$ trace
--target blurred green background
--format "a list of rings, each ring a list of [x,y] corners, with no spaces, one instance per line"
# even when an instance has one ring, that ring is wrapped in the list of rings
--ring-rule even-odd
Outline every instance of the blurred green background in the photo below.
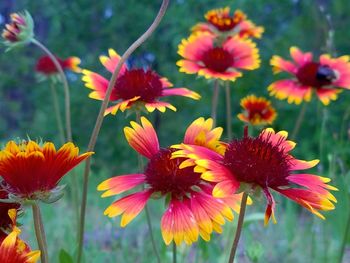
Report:
[[[177,46],[183,38],[187,37],[191,26],[204,19],[204,13],[210,9],[229,5],[232,10],[240,8],[257,24],[265,27],[263,38],[257,41],[261,54],[262,63],[260,69],[249,72],[232,84],[232,115],[234,136],[241,136],[244,127],[235,116],[241,111],[239,104],[241,98],[251,93],[268,96],[266,87],[279,77],[273,77],[269,61],[274,53],[289,58],[289,47],[294,45],[318,55],[324,52],[328,32],[326,19],[319,9],[320,5],[324,6],[326,13],[330,15],[335,32],[334,45],[337,55],[350,54],[350,2],[346,0],[285,0],[245,0],[227,1],[205,0],[173,0],[160,26],[150,39],[133,54],[130,62],[136,65],[150,66],[171,81],[177,87],[185,86],[198,92],[203,96],[199,102],[184,98],[169,98],[178,109],[176,113],[169,110],[163,114],[153,113],[148,116],[157,126],[161,145],[166,146],[181,141],[186,127],[196,118],[210,115],[212,84],[196,76],[179,73],[175,64],[178,59]],[[333,184],[341,190],[335,194],[338,200],[337,209],[326,214],[327,220],[323,221],[297,206],[276,196],[278,201],[276,213],[278,224],[264,227],[262,217],[265,205],[264,198],[255,200],[254,206],[248,208],[247,218],[237,257],[237,262],[342,262],[350,262],[350,250],[346,245],[349,238],[345,236],[349,222],[349,177],[350,91],[344,91],[337,100],[325,108],[314,98],[307,106],[306,116],[297,139],[298,146],[293,153],[300,159],[321,159],[321,164],[312,172],[333,178]],[[98,1],[88,0],[7,0],[0,2],[0,22],[3,27],[11,12],[27,9],[34,17],[36,37],[60,57],[78,56],[82,59],[81,67],[101,73],[108,77],[97,57],[107,53],[108,48],[113,48],[121,54],[151,23],[162,1],[139,0],[119,1],[103,0]],[[85,262],[156,262],[150,243],[144,214],[139,215],[126,229],[119,228],[119,219],[107,219],[102,212],[114,198],[101,199],[95,188],[98,183],[110,176],[137,172],[137,155],[126,143],[122,130],[134,118],[118,112],[117,116],[106,117],[96,146],[89,189],[85,246]],[[52,105],[49,81],[37,83],[34,70],[37,59],[43,54],[36,47],[30,46],[0,55],[0,137],[2,142],[19,137],[41,138],[59,143],[59,137]],[[53,205],[43,205],[51,262],[59,262],[59,253],[62,248],[73,256],[76,249],[75,237],[76,223],[70,180],[66,178],[67,193],[63,199]],[[87,98],[89,90],[83,86],[80,75],[68,72],[71,94],[73,133],[74,142],[85,151],[101,102]],[[226,224],[223,236],[213,236],[211,243],[200,241],[191,247],[181,246],[179,250],[179,262],[226,262],[235,227],[236,221]],[[301,107],[271,98],[279,116],[273,126],[276,130],[292,131]],[[164,262],[171,262],[171,249],[162,242],[159,226],[161,215],[165,209],[152,200],[151,204],[154,232]],[[23,216],[23,237],[36,247],[30,211]],[[218,125],[225,126],[225,108],[223,92],[221,92]],[[63,117],[63,89],[58,88]],[[82,166],[74,174],[82,181]]]

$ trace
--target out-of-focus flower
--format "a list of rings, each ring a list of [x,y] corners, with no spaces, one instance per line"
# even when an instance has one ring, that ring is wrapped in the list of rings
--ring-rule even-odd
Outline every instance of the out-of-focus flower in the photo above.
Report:
[[[212,184],[201,180],[200,173],[193,171],[193,167],[186,167],[187,163],[180,168],[179,166],[185,159],[172,159],[171,155],[174,150],[170,148],[160,148],[156,132],[151,124],[146,118],[141,117],[141,125],[131,121],[131,126],[124,129],[125,135],[131,147],[149,160],[142,174],[131,174],[113,177],[103,182],[98,186],[98,190],[106,191],[101,197],[117,195],[145,183],[145,190],[128,195],[112,203],[105,211],[105,215],[112,217],[122,215],[120,226],[124,227],[140,213],[150,198],[166,197],[167,203],[167,208],[161,219],[161,228],[164,241],[167,245],[173,241],[178,245],[184,241],[188,245],[198,240],[199,235],[206,241],[210,241],[210,236],[213,231],[222,232],[221,225],[225,224],[225,218],[232,221],[233,217],[232,209],[239,212],[241,195],[233,195],[227,198],[220,199],[214,198],[211,194],[213,188]],[[215,152],[222,152],[222,144],[218,141],[222,132],[221,128],[212,129],[212,120],[205,121],[203,117],[191,124],[187,130],[184,141],[188,143],[201,145],[204,149],[211,149]]]
[[[301,205],[324,220],[324,216],[318,210],[326,211],[335,209],[333,202],[336,202],[336,198],[328,190],[338,190],[329,184],[327,184],[331,179],[311,174],[294,174],[293,172],[297,170],[302,170],[314,167],[320,161],[316,160],[310,161],[299,160],[295,158],[289,153],[295,146],[294,142],[287,140],[288,133],[284,131],[276,133],[273,129],[269,128],[262,131],[258,137],[249,137],[247,128],[246,127],[244,138],[233,140],[228,144],[225,154],[221,155],[216,152],[203,147],[185,144],[173,146],[179,150],[173,153],[173,157],[188,158],[196,164],[195,171],[202,171],[201,179],[216,183],[213,192],[213,196],[218,198],[227,197],[238,192],[239,188],[251,192],[261,189],[266,197],[267,201],[267,205],[265,215],[265,224],[267,224],[271,216],[275,222],[274,212],[275,202],[271,193],[271,189],[279,193]]]
[[[205,23],[199,23],[195,25],[192,29],[192,33],[199,32],[208,32],[217,36],[223,36],[227,37],[237,35],[244,38],[248,37],[261,38],[264,28],[260,26],[256,26],[252,21],[248,20],[246,14],[240,10],[235,11],[231,17],[230,10],[229,6],[224,8],[209,10],[205,15],[207,22]]]
[[[349,56],[342,56],[338,58],[332,58],[327,53],[320,56],[318,61],[314,61],[312,53],[308,52],[304,53],[296,47],[291,47],[290,52],[293,62],[287,61],[278,56],[273,56],[270,62],[273,67],[274,73],[286,72],[293,76],[293,78],[280,80],[273,83],[268,87],[271,96],[274,96],[281,100],[287,99],[289,103],[299,104],[303,101],[309,102],[311,100],[312,92],[314,90],[318,97],[324,105],[328,105],[331,100],[336,100],[338,95],[341,91],[341,88],[350,89],[350,69]]]
[[[49,56],[43,56],[38,59],[36,66],[36,71],[40,74],[47,76],[55,75],[59,73],[55,65]],[[70,70],[78,73],[82,71],[79,67],[79,65],[81,61],[78,57],[70,57],[66,59],[62,59],[58,57],[56,57],[57,60],[60,64],[63,70],[64,69]]]
[[[5,25],[5,29],[3,29],[2,36],[4,40],[4,44],[10,49],[15,47],[24,45],[30,43],[34,36],[34,25],[33,20],[30,14],[26,10],[22,13],[15,13],[11,14],[11,19],[10,23]]]
[[[271,102],[263,97],[257,97],[254,95],[249,95],[241,100],[240,104],[244,110],[244,112],[237,115],[240,120],[244,122],[250,123],[253,125],[261,125],[272,124],[275,119],[277,115],[275,109],[272,107]]]
[[[189,74],[198,74],[199,76],[203,76],[207,79],[220,79],[224,81],[228,80],[233,81],[237,78],[242,76],[242,72],[239,70],[253,70],[258,68],[260,64],[259,51],[256,47],[256,44],[249,39],[244,39],[237,37],[233,37],[226,40],[220,45],[215,45],[216,37],[209,33],[206,32],[202,33],[193,34],[187,39],[183,39],[178,48],[178,54],[184,58],[176,63],[180,67],[179,71]]]
[[[19,209],[20,205],[19,204],[10,202],[9,199],[8,194],[4,188],[0,185],[0,236],[0,243],[2,242],[7,235],[7,230],[13,228],[14,220],[14,218],[9,217],[8,211],[11,209],[15,211]]]
[[[148,70],[140,69],[128,69],[125,63],[122,67],[110,97],[110,101],[117,102],[117,104],[108,108],[105,113],[105,115],[110,113],[115,115],[119,109],[123,112],[127,109],[133,108],[140,111],[144,106],[148,112],[152,112],[156,109],[163,112],[168,108],[175,111],[177,110],[173,105],[167,102],[159,101],[160,98],[174,95],[188,97],[196,100],[200,99],[200,95],[186,88],[171,88],[172,84],[165,78],[160,76],[155,72],[149,69]],[[85,82],[85,86],[93,90],[89,95],[90,98],[100,100],[104,99],[108,86],[109,81],[100,75],[88,70],[82,70],[83,76],[82,80]],[[120,56],[112,49],[109,49],[109,57],[105,56],[100,56],[100,61],[107,70],[112,73],[120,60]]]
[[[6,144],[5,148],[0,151],[0,175],[4,180],[4,186],[7,192],[20,199],[41,200],[47,202],[52,202],[58,199],[61,195],[57,186],[62,177],[81,162],[90,156],[93,152],[89,152],[79,155],[79,149],[72,143],[65,143],[57,152],[53,143],[47,142],[41,146],[35,142],[30,140],[18,143],[11,141]]]
[[[33,263],[37,262],[40,257],[40,250],[32,251],[30,250],[29,246],[18,237],[21,231],[14,225],[12,232],[8,235],[1,241],[0,250],[0,263]],[[8,216],[12,218],[16,217],[16,209],[12,209],[8,211]]]

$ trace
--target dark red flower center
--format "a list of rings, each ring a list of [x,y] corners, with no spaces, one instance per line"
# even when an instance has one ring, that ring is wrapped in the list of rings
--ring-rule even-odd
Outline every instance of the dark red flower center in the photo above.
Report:
[[[118,79],[115,86],[115,92],[118,97],[125,100],[131,99],[139,95],[141,101],[148,102],[153,102],[162,95],[163,86],[159,76],[154,72],[150,70],[136,69],[128,70],[121,76]]]
[[[290,175],[289,164],[290,156],[277,146],[271,143],[268,138],[264,139],[261,135],[255,138],[246,136],[239,140],[233,140],[229,145],[224,156],[224,164],[232,173],[238,181],[261,186],[262,188],[288,185],[286,178]]]
[[[156,155],[152,157],[147,166],[145,171],[146,179],[147,184],[149,184],[155,192],[160,192],[163,194],[171,193],[175,197],[181,198],[191,191],[192,187],[198,186],[201,181],[200,174],[193,171],[193,167],[183,168],[185,169],[179,169],[179,166],[182,161],[184,161],[184,158],[171,159],[171,154],[175,150],[166,148],[168,149],[161,149]]]
[[[223,14],[213,14],[207,18],[207,21],[217,29],[217,30],[222,31],[229,31],[236,27],[242,20],[242,16],[241,18],[238,14],[231,17],[229,15]]]
[[[206,51],[202,54],[202,62],[204,63],[206,67],[214,71],[222,73],[232,66],[234,59],[231,53],[227,51],[220,47],[216,47]]]
[[[251,120],[257,118],[262,119],[266,119],[270,118],[273,113],[266,104],[267,103],[263,102],[258,103],[255,102],[250,104],[247,106],[248,118]]]
[[[312,86],[310,87],[321,88],[319,87],[330,85],[337,77],[335,71],[330,68],[329,66],[314,62],[309,62],[301,67],[298,71],[296,75],[300,83],[306,86]]]

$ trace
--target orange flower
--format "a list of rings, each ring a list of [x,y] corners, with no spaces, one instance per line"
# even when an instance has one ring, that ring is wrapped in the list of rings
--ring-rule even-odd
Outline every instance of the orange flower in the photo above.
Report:
[[[234,81],[243,75],[240,70],[252,70],[256,69],[260,66],[259,51],[256,47],[256,44],[249,39],[242,39],[238,37],[233,37],[226,40],[220,46],[216,42],[217,38],[213,35],[206,32],[191,35],[188,39],[183,39],[178,48],[178,54],[184,58],[176,63],[180,67],[179,71],[189,74],[198,74],[199,76],[203,76],[207,79],[217,79]]]
[[[257,97],[254,95],[249,95],[241,100],[240,104],[244,110],[244,112],[237,115],[240,120],[244,122],[250,123],[253,125],[261,125],[272,124],[275,119],[277,115],[275,109],[271,106],[271,102],[263,97]]]
[[[55,65],[52,61],[49,56],[43,56],[38,59],[36,66],[36,71],[40,74],[47,76],[58,74],[58,71]],[[62,59],[58,57],[56,57],[56,58],[60,64],[63,69],[67,69],[77,73],[81,72],[81,70],[78,65],[80,64],[80,59],[77,57],[70,57],[66,59]]]
[[[40,146],[35,141],[30,141],[19,143],[18,144],[13,141],[8,142],[5,148],[0,151],[0,175],[4,180],[5,187],[8,192],[20,198],[29,199],[36,199],[48,201],[55,197],[55,189],[62,177],[81,162],[90,156],[93,152],[89,152],[79,155],[79,149],[72,143],[65,143],[57,152],[53,143],[47,142]]]
[[[38,261],[40,257],[40,250],[32,251],[30,250],[29,246],[18,237],[21,231],[15,226],[10,234],[3,239],[0,246],[0,263],[34,263]],[[16,217],[16,210],[12,209],[8,211],[8,215],[12,218]]]
[[[205,23],[198,23],[192,28],[192,32],[208,32],[218,36],[224,35],[225,36],[231,36],[238,35],[241,37],[246,38],[248,37],[261,38],[264,28],[260,26],[256,26],[252,21],[248,20],[246,14],[240,10],[236,10],[232,16],[230,14],[230,10],[229,6],[224,8],[209,10],[205,15],[207,22]]]

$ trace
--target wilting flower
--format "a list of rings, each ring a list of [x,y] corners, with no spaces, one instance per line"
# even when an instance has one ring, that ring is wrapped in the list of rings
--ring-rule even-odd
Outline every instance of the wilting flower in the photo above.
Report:
[[[132,148],[149,160],[143,173],[123,175],[111,178],[103,182],[98,186],[98,190],[106,191],[101,197],[117,195],[145,183],[145,189],[126,196],[114,202],[106,209],[104,214],[110,217],[122,215],[120,226],[124,227],[140,213],[150,198],[166,197],[169,202],[161,220],[161,228],[164,241],[167,245],[173,241],[178,245],[183,242],[190,244],[197,241],[199,235],[206,241],[210,240],[210,234],[214,231],[221,233],[221,227],[225,222],[225,218],[232,221],[233,217],[232,209],[238,212],[241,196],[237,195],[222,199],[214,198],[211,194],[213,188],[212,184],[201,180],[200,173],[194,172],[192,167],[179,166],[185,159],[172,159],[171,156],[174,150],[170,148],[160,148],[155,130],[147,118],[141,117],[141,125],[131,121],[131,126],[124,129],[126,138]],[[216,140],[220,138],[222,132],[222,128],[212,129],[212,120],[205,121],[202,117],[194,122],[187,130],[184,142],[201,145],[203,148],[207,147],[216,151],[220,152],[222,147],[221,143]]]
[[[273,83],[268,87],[270,94],[281,100],[287,99],[289,104],[290,103],[300,104],[303,100],[307,102],[311,100],[312,91],[315,91],[318,97],[324,105],[328,105],[331,100],[336,100],[341,88],[350,89],[350,69],[349,56],[342,56],[338,58],[331,58],[327,53],[320,56],[318,61],[314,61],[311,52],[304,53],[296,47],[291,47],[290,52],[293,62],[287,61],[278,56],[273,56],[270,62],[273,67],[274,73],[285,72],[290,74],[295,78],[279,80]]]
[[[26,10],[22,13],[15,13],[11,14],[11,22],[5,25],[6,29],[3,29],[2,36],[4,40],[5,45],[6,45],[10,48],[17,46],[28,44],[33,38],[34,34],[33,29],[34,31],[34,25],[33,20],[30,14]]]
[[[14,218],[9,215],[8,212],[9,210],[17,212],[15,211],[20,208],[20,204],[10,202],[9,199],[7,191],[0,185],[0,236],[0,243],[7,235],[7,230],[13,228],[14,220]]]
[[[202,171],[202,179],[216,184],[213,190],[213,196],[219,198],[230,196],[241,189],[246,189],[250,192],[261,189],[267,200],[267,206],[265,214],[265,224],[267,224],[271,216],[276,223],[274,215],[275,201],[270,191],[274,190],[301,205],[324,220],[324,216],[318,210],[326,211],[334,209],[335,197],[327,190],[337,190],[336,188],[327,184],[331,179],[311,174],[294,174],[293,172],[297,170],[302,170],[314,167],[320,161],[316,160],[310,161],[299,160],[295,158],[289,153],[295,146],[294,142],[287,140],[287,131],[281,131],[277,133],[271,128],[267,128],[261,132],[259,136],[255,138],[248,136],[246,128],[244,138],[231,141],[228,145],[225,154],[221,155],[216,152],[203,147],[183,144],[174,146],[180,150],[174,153],[172,157],[189,158],[196,164],[195,171]]]
[[[110,101],[119,103],[108,108],[105,113],[106,115],[110,113],[115,115],[119,109],[123,112],[127,109],[134,107],[137,109],[141,109],[145,107],[147,111],[152,112],[157,109],[163,113],[167,108],[176,111],[176,108],[168,102],[159,101],[159,98],[174,95],[187,97],[198,100],[201,96],[197,93],[185,88],[171,88],[172,84],[165,78],[160,76],[155,72],[149,69],[130,69],[124,64],[122,67],[110,97]],[[81,71],[84,75],[82,79],[85,83],[85,86],[93,90],[89,95],[90,98],[100,100],[104,99],[108,86],[109,81],[100,75],[88,70]],[[112,74],[120,59],[120,57],[113,49],[109,49],[109,57],[105,56],[100,56],[100,61],[107,70]]]
[[[37,262],[40,257],[40,250],[32,251],[30,250],[29,246],[18,237],[21,231],[15,225],[12,232],[8,235],[1,241],[0,250],[0,263],[33,263]],[[12,218],[16,216],[16,212],[14,208],[8,211],[8,215]]]
[[[257,97],[254,95],[249,95],[241,100],[240,104],[244,110],[244,112],[237,115],[240,120],[244,122],[250,123],[253,125],[261,125],[272,124],[276,117],[276,110],[272,107],[271,102],[263,97]]]
[[[55,65],[49,56],[41,56],[37,62],[36,67],[36,71],[40,74],[47,76],[50,76],[55,75],[59,73]],[[81,61],[78,57],[70,57],[66,59],[62,59],[58,57],[56,57],[56,58],[63,69],[67,69],[77,73],[81,72],[81,70],[78,65],[79,65]]]
[[[189,74],[198,74],[199,76],[203,76],[207,79],[214,79],[229,80],[233,81],[237,78],[242,76],[242,72],[238,70],[254,70],[260,66],[259,52],[255,44],[249,39],[244,39],[237,37],[233,37],[226,40],[220,45],[215,44],[216,37],[208,32],[193,34],[187,39],[183,39],[178,48],[178,54],[184,58],[176,63],[180,67],[179,71]]]
[[[240,10],[235,11],[231,17],[230,10],[229,6],[224,8],[209,10],[205,15],[207,22],[205,23],[198,23],[192,28],[192,32],[208,32],[218,36],[224,35],[225,37],[237,35],[241,37],[248,37],[261,38],[265,28],[255,25],[252,21],[248,20],[246,14]]]
[[[89,152],[79,155],[79,149],[72,143],[65,143],[57,152],[53,143],[47,142],[41,146],[33,141],[29,140],[18,144],[13,141],[8,142],[5,147],[0,152],[0,175],[4,180],[4,186],[7,191],[20,199],[29,199],[33,200],[37,199],[49,202],[55,200],[52,198],[57,198],[57,185],[64,175],[93,153]]]

